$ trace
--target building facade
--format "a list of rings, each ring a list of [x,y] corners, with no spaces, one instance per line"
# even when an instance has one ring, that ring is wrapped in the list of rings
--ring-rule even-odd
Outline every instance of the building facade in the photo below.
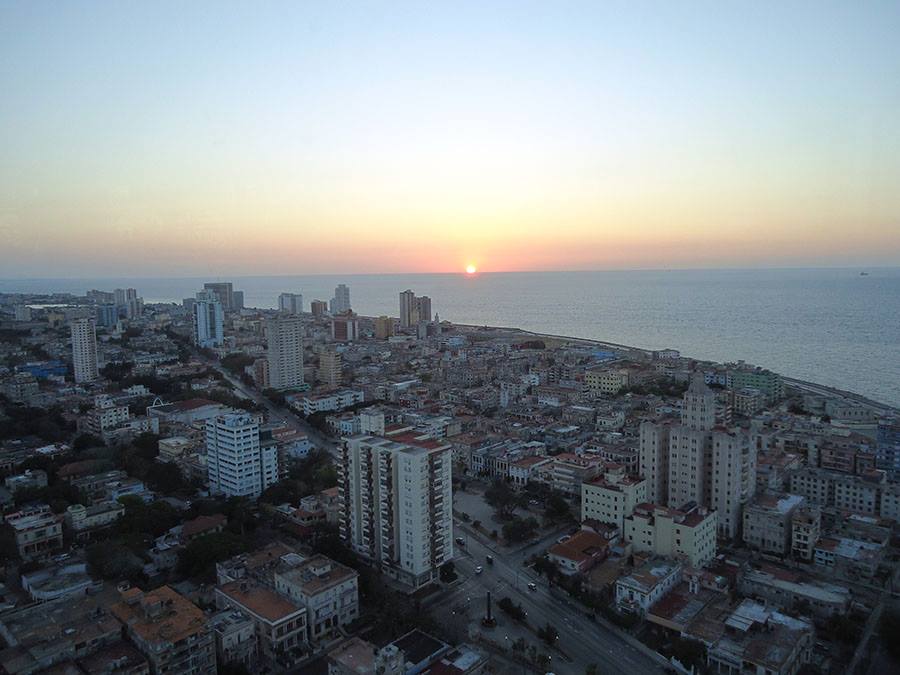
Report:
[[[90,383],[99,379],[95,322],[93,318],[79,318],[71,321],[71,334],[74,378],[76,383]]]
[[[211,493],[252,498],[258,498],[261,493],[279,479],[278,449],[275,443],[261,443],[259,422],[248,413],[231,413],[208,420],[206,426],[207,466]]]

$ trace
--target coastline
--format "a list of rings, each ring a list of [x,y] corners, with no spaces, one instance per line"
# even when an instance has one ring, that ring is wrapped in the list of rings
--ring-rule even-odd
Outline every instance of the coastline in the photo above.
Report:
[[[594,346],[622,350],[647,356],[652,355],[653,350],[595,339],[581,338],[530,331],[513,327],[463,324],[451,322],[454,327],[476,330],[490,330],[506,332],[511,334],[556,341]],[[823,395],[839,396],[884,413],[900,413],[900,407],[877,401],[858,393],[791,377],[780,373],[785,385],[814,394]],[[702,362],[704,359],[695,359]]]

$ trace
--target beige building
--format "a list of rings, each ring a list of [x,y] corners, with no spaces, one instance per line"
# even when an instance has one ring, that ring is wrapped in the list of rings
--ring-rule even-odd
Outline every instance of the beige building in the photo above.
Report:
[[[657,423],[646,421],[640,425],[639,448],[639,464],[638,473],[645,477],[647,485],[647,501],[657,504],[668,504],[669,452],[670,428],[673,425],[669,422]]]
[[[71,335],[74,379],[76,383],[90,383],[99,379],[95,322],[93,318],[78,318],[71,321]]]
[[[111,613],[124,625],[128,638],[149,661],[153,675],[171,674],[212,675],[216,673],[216,656],[213,635],[204,613],[197,606],[168,586],[163,586],[152,591],[144,592],[137,588],[130,588],[122,592],[121,600],[110,608]]]
[[[752,502],[743,508],[743,541],[751,548],[785,557],[793,546],[791,531],[793,515],[804,503],[803,496],[780,493],[766,492],[756,496]]]
[[[648,552],[665,557],[682,557],[688,560],[692,566],[701,566],[712,560],[716,553],[717,514],[702,507],[694,507],[687,512],[651,504],[639,504],[631,515],[625,518],[624,525],[625,540],[631,542],[635,552]]]
[[[319,353],[318,379],[323,385],[330,386],[339,386],[342,380],[342,359],[341,354],[334,350],[327,350]]]
[[[339,629],[358,618],[359,614],[358,589],[358,573],[350,568],[340,564],[322,555],[315,555],[293,569],[276,573],[274,578],[276,591],[305,608],[307,613],[308,640],[313,643],[339,635]]]
[[[232,608],[239,610],[247,615],[253,620],[257,643],[257,652],[268,664],[291,665],[300,657],[306,648],[307,640],[306,612],[305,608],[265,587],[258,585],[254,582],[237,580],[227,583],[216,588],[216,606],[220,609]]]
[[[581,521],[591,519],[613,525],[621,530],[624,525],[624,519],[632,513],[636,505],[647,501],[647,485],[644,479],[627,475],[623,465],[608,465],[605,473],[589,482],[581,483]]]
[[[268,343],[267,353],[269,380],[270,387],[279,390],[285,390],[299,387],[304,384],[303,359],[303,328],[302,321],[294,316],[282,316],[266,321],[266,332]]]
[[[384,340],[394,335],[394,322],[392,317],[384,316],[380,316],[374,319],[374,331],[376,339]]]
[[[791,552],[794,557],[806,561],[811,561],[814,556],[815,545],[821,535],[821,512],[818,507],[802,505],[793,512],[791,520]]]
[[[643,371],[631,368],[610,369],[612,370],[598,369],[585,371],[585,383],[591,395],[600,397],[613,396],[619,393],[623,388],[635,386],[645,381],[646,375]]]

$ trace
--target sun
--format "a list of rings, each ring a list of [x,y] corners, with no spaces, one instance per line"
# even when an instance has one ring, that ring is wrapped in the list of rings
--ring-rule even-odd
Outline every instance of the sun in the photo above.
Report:
[[[477,267],[473,264],[468,264],[466,268],[466,273],[470,275],[475,274],[477,271]]]

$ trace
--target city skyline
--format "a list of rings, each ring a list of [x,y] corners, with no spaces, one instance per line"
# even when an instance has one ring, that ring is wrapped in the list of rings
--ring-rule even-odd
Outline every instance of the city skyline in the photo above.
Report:
[[[6,278],[364,273],[498,271],[754,267],[893,266],[900,264],[900,117],[900,47],[894,39],[900,7],[887,3],[817,5],[815,12],[771,5],[754,14],[737,8],[676,8],[653,2],[636,9],[576,4],[563,7],[506,5],[305,7],[137,6],[67,6],[49,14],[32,2],[3,5],[0,80],[8,104],[0,115],[6,149],[0,163],[0,265]]]

